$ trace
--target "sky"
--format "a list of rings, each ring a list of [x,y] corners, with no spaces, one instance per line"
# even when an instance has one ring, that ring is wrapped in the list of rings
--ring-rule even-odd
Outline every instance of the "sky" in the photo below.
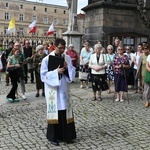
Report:
[[[43,4],[44,3],[53,4],[58,5],[67,6],[67,4],[66,0],[43,0]],[[81,8],[85,7],[88,3],[88,0],[78,0],[78,6],[77,10],[78,8],[77,13],[80,13],[81,12]],[[29,0],[27,1],[41,2],[42,0]]]

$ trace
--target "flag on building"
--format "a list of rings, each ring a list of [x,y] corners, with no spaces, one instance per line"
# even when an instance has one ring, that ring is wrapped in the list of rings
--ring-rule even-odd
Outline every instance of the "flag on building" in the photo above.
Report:
[[[36,20],[34,20],[29,26],[30,30],[29,33],[35,33],[36,31]]]
[[[49,28],[46,34],[46,36],[53,35],[55,30],[54,29],[53,23],[52,23]]]
[[[9,23],[8,30],[7,28],[6,34],[15,33],[16,32],[15,23],[15,19],[11,19]]]

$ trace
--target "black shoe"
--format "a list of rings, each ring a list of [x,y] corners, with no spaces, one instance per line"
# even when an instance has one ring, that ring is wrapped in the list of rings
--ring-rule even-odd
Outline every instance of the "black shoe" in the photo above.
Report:
[[[39,93],[36,93],[35,97],[39,97]]]
[[[73,144],[75,142],[72,140],[65,142],[68,144]]]
[[[42,96],[45,97],[45,93],[42,93]]]
[[[52,145],[59,146],[59,142],[56,140],[52,140],[54,141],[50,141]]]
[[[9,83],[6,83],[6,86],[9,86]]]

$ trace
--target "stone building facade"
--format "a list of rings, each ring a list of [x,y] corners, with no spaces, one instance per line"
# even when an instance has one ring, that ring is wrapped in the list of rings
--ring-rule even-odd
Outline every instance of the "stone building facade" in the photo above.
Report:
[[[130,44],[135,51],[138,43],[145,41],[150,42],[150,1],[148,0],[88,0],[88,5],[82,9],[86,13],[85,24],[85,32],[84,39],[86,40],[90,40],[92,45],[94,45],[97,41],[101,40],[104,47],[105,47],[109,44],[113,44],[115,38],[117,37],[121,40],[121,44],[125,46]]]
[[[15,35],[22,36],[31,36],[31,32],[29,35],[29,27],[28,27],[33,21],[33,20],[37,19],[37,30],[36,34],[32,35],[33,36],[41,37],[45,36],[51,23],[53,22],[57,37],[62,37],[62,33],[66,31],[68,26],[68,11],[67,7],[63,6],[54,5],[36,2],[34,2],[23,0],[0,0],[0,36],[5,35],[6,31],[8,27],[9,22],[13,17],[16,21],[16,31],[17,31]]]

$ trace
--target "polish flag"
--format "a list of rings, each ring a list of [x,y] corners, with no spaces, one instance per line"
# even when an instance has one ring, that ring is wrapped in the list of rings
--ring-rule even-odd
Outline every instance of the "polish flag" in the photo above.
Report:
[[[54,29],[53,23],[52,23],[49,28],[46,34],[46,36],[53,35],[55,30]]]
[[[36,31],[36,20],[34,20],[29,26],[30,30],[29,33],[35,33]]]

